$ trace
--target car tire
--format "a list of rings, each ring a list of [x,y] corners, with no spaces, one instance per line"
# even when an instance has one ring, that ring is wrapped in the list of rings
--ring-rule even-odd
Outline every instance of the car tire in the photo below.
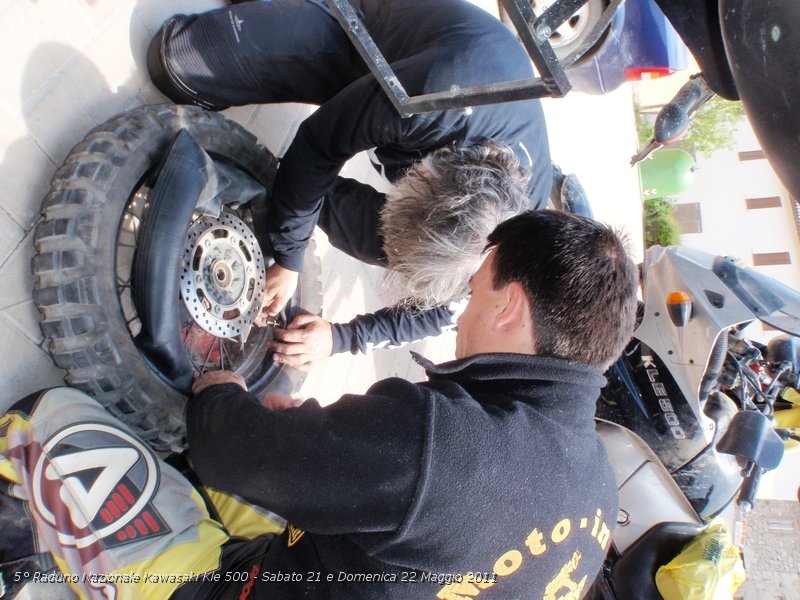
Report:
[[[551,35],[549,39],[557,57],[562,60],[579,48],[589,37],[593,29],[601,17],[604,9],[607,4],[606,0],[589,0],[579,11],[575,13],[559,28]],[[587,56],[592,53],[590,48],[583,56]]]
[[[49,192],[42,204],[43,219],[35,229],[36,254],[31,265],[35,277],[34,302],[41,314],[41,329],[48,349],[56,365],[67,371],[65,382],[94,396],[108,411],[126,423],[157,451],[180,451],[185,445],[184,409],[187,395],[169,385],[137,347],[130,317],[132,302],[126,301],[121,254],[121,236],[132,198],[159,164],[179,130],[186,130],[208,154],[240,169],[269,190],[278,161],[251,134],[222,115],[187,106],[161,105],[140,107],[100,125],[74,148],[53,178]],[[296,393],[305,375],[293,368],[272,364],[268,356],[248,386],[256,393]],[[321,291],[318,260],[310,246],[289,318],[299,312],[321,313]],[[145,218],[138,226],[147,227]]]
[[[563,60],[573,53],[587,40],[593,29],[602,16],[603,11],[608,4],[607,0],[589,0],[559,28],[550,36],[549,40],[558,59]],[[538,16],[544,11],[543,7],[546,3],[541,0],[529,0],[534,12]],[[513,28],[507,15],[501,6],[501,16],[503,21]],[[589,49],[578,62],[591,54],[593,49]]]

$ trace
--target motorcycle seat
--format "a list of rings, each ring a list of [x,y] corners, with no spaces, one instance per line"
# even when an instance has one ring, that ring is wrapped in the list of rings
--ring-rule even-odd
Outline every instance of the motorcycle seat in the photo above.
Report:
[[[662,600],[655,583],[655,575],[659,567],[667,563],[675,557],[687,543],[704,530],[705,526],[700,524],[675,522],[665,522],[654,526],[635,542],[613,566],[611,575],[617,599]]]

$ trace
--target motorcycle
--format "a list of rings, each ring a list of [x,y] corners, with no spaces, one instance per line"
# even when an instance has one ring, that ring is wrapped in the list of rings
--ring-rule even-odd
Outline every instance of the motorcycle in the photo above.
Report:
[[[597,428],[615,472],[620,496],[620,507],[610,555],[590,597],[660,599],[654,579],[657,568],[669,562],[685,544],[702,532],[710,519],[719,514],[735,499],[742,510],[752,509],[761,474],[778,466],[784,451],[784,440],[798,440],[798,431],[774,426],[774,412],[791,406],[781,397],[798,386],[800,367],[800,294],[728,257],[715,256],[687,248],[664,248],[650,247],[644,262],[643,302],[634,335],[622,356],[607,373],[609,383],[597,403]],[[746,327],[757,321],[785,332],[765,345],[750,341]]]

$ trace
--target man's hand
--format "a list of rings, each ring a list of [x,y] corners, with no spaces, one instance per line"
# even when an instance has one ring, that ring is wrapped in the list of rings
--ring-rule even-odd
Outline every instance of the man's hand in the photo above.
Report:
[[[304,314],[298,316],[284,329],[276,328],[273,332],[276,339],[269,341],[269,347],[274,351],[273,360],[276,362],[289,365],[304,371],[308,370],[318,362],[331,355],[333,340],[332,327],[330,323],[315,315]]]
[[[285,306],[296,290],[299,276],[298,272],[292,271],[277,264],[274,264],[266,270],[266,286],[261,311],[254,321],[254,324],[261,327],[266,326],[269,318],[278,315]]]
[[[262,403],[263,406],[270,410],[276,411],[300,406],[304,401],[302,398],[284,394],[271,393],[267,393]]]
[[[203,390],[214,385],[228,383],[233,383],[238,385],[245,391],[247,391],[247,386],[243,377],[235,372],[229,371],[207,371],[195,379],[192,386],[192,394],[197,395]]]

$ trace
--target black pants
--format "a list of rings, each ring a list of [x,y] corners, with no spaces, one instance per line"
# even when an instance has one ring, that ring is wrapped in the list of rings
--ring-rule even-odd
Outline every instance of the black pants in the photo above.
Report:
[[[273,0],[269,2],[247,2],[197,15],[177,15],[166,22],[151,43],[148,52],[148,68],[151,77],[160,90],[177,103],[194,103],[217,110],[236,105],[289,102],[320,104],[369,71],[334,17],[328,13],[322,0]]]

